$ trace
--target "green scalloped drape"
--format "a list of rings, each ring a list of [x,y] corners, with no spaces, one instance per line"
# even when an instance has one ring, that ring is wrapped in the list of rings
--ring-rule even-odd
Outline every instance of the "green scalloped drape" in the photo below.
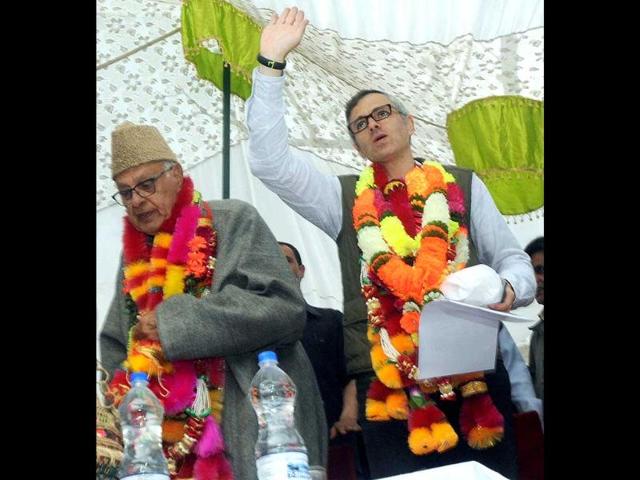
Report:
[[[251,72],[257,64],[256,57],[259,50],[259,44],[262,27],[247,15],[230,4],[221,0],[184,0],[182,8],[182,39],[185,58],[194,64],[199,77],[210,81],[222,91],[223,62],[229,63],[231,72],[231,92],[246,100],[251,93]],[[212,39],[217,41],[221,53],[214,53],[203,46],[203,42]]]
[[[515,215],[530,212],[543,206],[544,128],[544,107],[543,102],[519,96],[497,96],[476,100],[449,114],[447,120],[447,130],[457,166],[473,169],[485,183],[501,213],[505,215]]]

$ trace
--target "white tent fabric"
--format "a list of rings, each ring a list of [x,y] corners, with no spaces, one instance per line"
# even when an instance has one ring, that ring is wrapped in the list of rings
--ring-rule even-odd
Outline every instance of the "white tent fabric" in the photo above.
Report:
[[[97,166],[96,205],[98,210],[114,205],[111,197],[113,186],[109,169],[111,131],[124,120],[157,125],[186,169],[212,158],[222,147],[222,94],[213,84],[197,78],[194,67],[184,59],[180,34],[180,1],[98,0],[97,35]],[[245,126],[234,124],[231,130],[231,141],[234,145],[242,138],[246,138]],[[244,102],[234,96],[232,102],[237,109]],[[243,112],[232,115],[232,122],[242,118]]]
[[[406,105],[415,118],[416,132],[413,138],[414,148],[424,156],[448,164],[455,163],[445,130],[447,114],[475,99],[495,95],[515,94],[541,100],[543,95],[543,29],[540,25],[542,7],[524,16],[517,15],[518,21],[506,22],[503,7],[532,2],[487,2],[492,8],[476,8],[476,23],[469,22],[469,8],[480,4],[472,2],[465,6],[458,2],[406,2],[403,9],[389,7],[389,2],[342,2],[360,8],[357,15],[324,18],[326,23],[339,27],[343,24],[363,29],[360,35],[349,39],[339,31],[309,26],[303,42],[288,58],[286,99],[292,144],[357,171],[365,164],[352,147],[342,121],[344,103],[359,89],[365,86],[391,92]],[[100,0],[98,12],[98,126],[97,147],[98,151],[97,208],[109,206],[109,137],[111,130],[125,119],[157,124],[187,168],[205,160],[221,149],[221,92],[195,75],[195,70],[183,59],[179,36],[179,4],[175,2],[116,0]],[[234,4],[251,14],[257,22],[264,23],[274,11],[255,7],[268,6],[279,11],[286,3],[280,0],[263,1],[231,0]],[[394,39],[399,37],[396,25],[406,23],[402,41],[384,39],[368,41],[369,24],[381,21],[378,9],[387,10],[385,34]],[[468,32],[444,44],[432,40],[415,43],[427,37],[418,21],[435,18],[424,11],[426,5],[442,15],[434,26],[432,38],[445,39],[468,28]],[[243,102],[233,96],[232,145],[245,138]],[[314,14],[324,2],[299,2],[309,6]],[[502,33],[506,24],[518,29],[507,35]],[[455,12],[467,12],[460,23]],[[475,39],[476,28],[481,32],[481,39]]]
[[[470,34],[477,40],[487,40],[543,26],[544,22],[544,2],[539,0],[398,0],[394,2],[386,0],[349,1],[339,0],[253,0],[251,3],[260,9],[266,9],[280,13],[283,8],[295,5],[304,11],[307,18],[311,19],[314,26],[319,29],[339,32],[341,37],[349,39],[359,38],[372,41],[381,40],[417,44],[428,42],[447,44],[459,37]]]
[[[524,0],[482,1],[421,0],[409,1],[296,1],[312,22],[300,47],[288,58],[287,117],[292,145],[316,154],[317,169],[336,174],[357,172],[363,161],[355,155],[342,123],[344,103],[361,85],[394,92],[417,116],[417,132],[413,143],[417,153],[447,163],[455,163],[444,128],[447,113],[474,99],[490,95],[517,94],[543,100],[543,37],[542,2]],[[206,199],[221,198],[222,93],[211,84],[198,78],[194,68],[184,58],[179,34],[181,0],[98,0],[97,45],[97,173],[96,184],[97,232],[97,323],[99,332],[115,288],[114,282],[120,254],[123,210],[109,198],[114,188],[109,175],[110,133],[122,120],[154,124],[159,128]],[[231,197],[247,201],[257,207],[277,238],[298,246],[308,270],[301,287],[308,303],[342,309],[340,273],[335,244],[325,234],[293,212],[249,173],[245,155],[247,133],[244,124],[244,101],[232,95],[231,128]],[[231,0],[261,22],[291,3],[280,0]],[[540,214],[510,219],[510,226],[522,245],[544,232]],[[508,325],[517,343],[526,347],[528,335],[527,324]],[[539,307],[535,304],[518,312],[533,319]]]

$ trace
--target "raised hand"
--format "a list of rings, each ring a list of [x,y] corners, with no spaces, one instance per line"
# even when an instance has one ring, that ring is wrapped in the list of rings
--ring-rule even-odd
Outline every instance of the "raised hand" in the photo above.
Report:
[[[282,62],[290,51],[294,49],[300,42],[305,31],[308,20],[304,18],[304,12],[296,7],[291,8],[285,8],[280,15],[274,14],[269,23],[264,27],[261,35],[260,50],[261,55],[271,60]]]

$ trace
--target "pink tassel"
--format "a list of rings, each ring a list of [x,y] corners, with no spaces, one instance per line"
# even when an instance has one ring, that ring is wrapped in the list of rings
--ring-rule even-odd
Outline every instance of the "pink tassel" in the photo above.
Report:
[[[189,251],[188,242],[195,234],[200,214],[200,209],[194,204],[184,208],[179,219],[177,221],[170,249],[167,256],[167,262],[175,264],[185,264],[187,259],[187,254]]]
[[[171,415],[175,415],[181,413],[192,404],[195,397],[196,380],[197,380],[195,369],[192,361],[173,361],[174,371],[172,374],[166,374],[161,377],[162,384],[171,394],[167,397],[162,399],[166,414]]]
[[[224,449],[224,445],[222,433],[214,418],[210,415],[206,419],[201,437],[194,447],[194,452],[199,457],[208,457],[219,453]]]
[[[197,458],[194,465],[193,473],[196,480],[233,480],[234,477],[231,466],[228,461],[222,453],[215,456],[204,458]]]

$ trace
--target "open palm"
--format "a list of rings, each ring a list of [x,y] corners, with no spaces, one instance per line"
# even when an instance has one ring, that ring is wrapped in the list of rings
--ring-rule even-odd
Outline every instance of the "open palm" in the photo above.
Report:
[[[284,61],[286,55],[300,43],[308,22],[304,17],[304,12],[296,7],[284,9],[281,15],[274,14],[270,21],[263,29],[261,36],[260,51],[263,56],[276,61]]]

